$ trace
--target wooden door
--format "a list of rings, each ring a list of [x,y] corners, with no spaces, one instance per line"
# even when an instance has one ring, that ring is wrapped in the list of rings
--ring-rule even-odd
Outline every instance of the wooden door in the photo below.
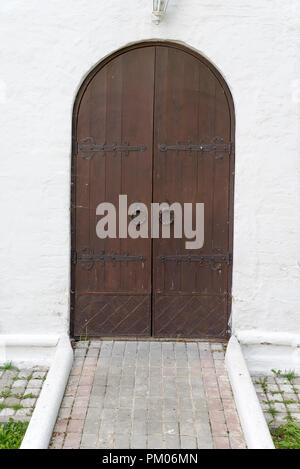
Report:
[[[222,339],[227,337],[231,295],[233,197],[234,137],[234,112],[230,93],[223,79],[209,62],[187,48],[175,44],[147,43],[131,46],[110,57],[90,74],[80,90],[74,110],[73,129],[72,210],[72,334],[77,337],[123,337],[216,338]],[[204,244],[202,248],[187,250],[185,246],[186,239],[118,238],[118,229],[116,239],[98,239],[95,228],[99,219],[95,208],[102,202],[110,202],[118,207],[118,196],[127,193],[129,203],[139,201],[150,207],[151,202],[157,202],[204,203]]]
[[[136,201],[141,201],[149,205],[152,199],[152,160],[154,65],[155,47],[144,49],[133,50],[116,57],[94,75],[85,89],[78,106],[75,125],[76,141],[74,168],[74,222],[73,253],[74,284],[75,288],[73,306],[75,311],[74,332],[75,336],[149,336],[151,332],[151,239],[110,239],[99,239],[96,234],[96,226],[100,217],[96,215],[96,207],[103,202],[113,203],[118,208],[119,195],[127,194],[129,204]],[[120,228],[117,221],[117,235]]]
[[[230,216],[230,184],[231,120],[227,98],[222,85],[207,65],[192,55],[176,48],[164,47],[156,47],[156,63],[154,129],[154,163],[153,196],[155,202],[183,203],[204,203],[204,246],[200,249],[186,250],[185,245],[186,239],[153,239],[153,332],[156,337],[178,337],[225,338],[227,333],[228,311],[229,274],[231,269]]]

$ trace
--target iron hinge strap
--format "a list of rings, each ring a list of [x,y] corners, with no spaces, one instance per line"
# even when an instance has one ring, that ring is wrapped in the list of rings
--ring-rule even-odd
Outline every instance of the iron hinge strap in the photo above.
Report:
[[[76,143],[76,152],[77,154],[81,153],[81,157],[88,160],[92,159],[96,152],[102,152],[103,156],[108,152],[113,152],[115,155],[117,152],[124,153],[127,157],[130,151],[140,152],[144,152],[147,150],[147,146],[143,144],[137,145],[129,145],[128,143],[120,144],[96,144],[96,143],[93,137],[88,137],[83,139],[81,143]]]
[[[146,262],[146,257],[142,255],[131,255],[127,253],[123,254],[109,253],[102,252],[98,254],[94,254],[92,250],[88,251],[87,249],[84,249],[83,252],[77,253],[79,252],[72,252],[72,261],[75,265],[80,262],[83,269],[87,270],[91,270],[94,266],[95,262],[112,262],[113,264],[117,262]]]
[[[224,157],[222,154],[217,156],[217,154],[222,153],[227,153],[230,155],[233,150],[233,142],[226,143],[224,139],[220,137],[214,137],[210,143],[199,142],[199,144],[195,144],[191,142],[186,143],[182,143],[178,142],[175,144],[159,144],[158,147],[161,152],[167,152],[168,150],[179,151],[198,152],[202,153],[206,152],[210,153],[215,154],[216,159],[221,159]]]
[[[168,261],[183,262],[198,262],[203,263],[207,262],[222,263],[226,263],[230,264],[232,261],[232,256],[231,252],[226,254],[221,254],[205,255],[207,254],[199,255],[181,255],[177,254],[173,255],[163,255],[159,256],[160,261],[164,262]]]

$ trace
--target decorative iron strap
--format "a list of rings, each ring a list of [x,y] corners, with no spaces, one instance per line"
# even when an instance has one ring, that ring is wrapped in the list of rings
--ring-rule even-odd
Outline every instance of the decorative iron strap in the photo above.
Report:
[[[160,261],[165,262],[170,261],[174,261],[178,263],[181,262],[198,262],[201,264],[210,264],[212,270],[218,270],[221,268],[221,264],[224,263],[230,264],[232,261],[232,255],[228,253],[229,254],[222,254],[204,255],[206,254],[200,255],[181,255],[177,254],[173,255],[162,255],[159,257]],[[215,264],[217,264],[216,266],[215,268]]]
[[[117,152],[124,153],[127,157],[130,151],[145,152],[147,148],[146,145],[129,145],[128,143],[120,144],[115,144],[107,145],[106,143],[100,144],[96,144],[96,143],[93,137],[88,137],[83,139],[81,144],[77,144],[78,153],[82,153],[81,158],[88,160],[92,159],[96,152],[102,152],[104,156],[108,152],[113,152],[115,156]]]
[[[175,144],[167,145],[169,144],[159,144],[159,149],[161,152],[165,152],[169,150],[178,151],[198,152],[204,153],[205,152],[210,153],[214,153],[216,159],[223,159],[224,157],[223,153],[231,153],[233,147],[232,143],[225,143],[224,139],[220,137],[214,137],[209,144],[205,144],[203,141],[198,144],[194,144],[190,142],[186,143],[182,143],[178,142]]]
[[[72,257],[72,262],[75,264],[79,262],[83,264],[81,264],[82,269],[87,270],[91,270],[94,266],[95,262],[111,262],[114,264],[117,262],[143,262],[146,260],[145,256],[139,255],[130,255],[127,253],[124,254],[106,253],[103,251],[98,254],[94,254],[93,250],[89,250],[86,248],[84,248],[81,253],[73,252]]]

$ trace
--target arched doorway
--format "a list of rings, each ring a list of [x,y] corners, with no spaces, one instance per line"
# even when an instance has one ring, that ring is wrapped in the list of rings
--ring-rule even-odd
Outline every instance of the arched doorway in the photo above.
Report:
[[[228,334],[228,321],[231,305],[232,250],[233,237],[234,108],[229,89],[219,72],[202,56],[186,47],[175,43],[151,41],[134,45],[120,50],[104,60],[86,78],[77,96],[73,117],[72,198],[72,334],[76,337],[123,337],[212,338],[225,339]],[[200,249],[187,250],[183,238],[99,238],[96,233],[96,226],[99,219],[95,209],[101,202],[109,202],[118,207],[120,194],[127,194],[128,204],[137,201],[148,205],[154,202],[204,203],[204,246]]]

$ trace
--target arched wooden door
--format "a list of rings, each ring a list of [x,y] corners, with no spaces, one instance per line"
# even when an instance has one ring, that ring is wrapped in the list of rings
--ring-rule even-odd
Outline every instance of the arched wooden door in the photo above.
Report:
[[[78,95],[74,110],[73,129],[72,204],[72,324],[74,337],[103,337],[114,336],[188,338],[226,338],[231,301],[234,142],[234,113],[231,95],[223,79],[209,62],[194,52],[180,45],[150,42],[126,48],[105,60],[86,79]],[[96,234],[96,225],[99,219],[95,208],[102,202],[112,202],[118,207],[119,194],[127,194],[128,203],[139,201],[149,206],[153,202],[204,203],[205,217],[205,230],[204,245],[201,249],[185,250],[186,239],[123,238],[117,235],[115,239],[99,239]]]

